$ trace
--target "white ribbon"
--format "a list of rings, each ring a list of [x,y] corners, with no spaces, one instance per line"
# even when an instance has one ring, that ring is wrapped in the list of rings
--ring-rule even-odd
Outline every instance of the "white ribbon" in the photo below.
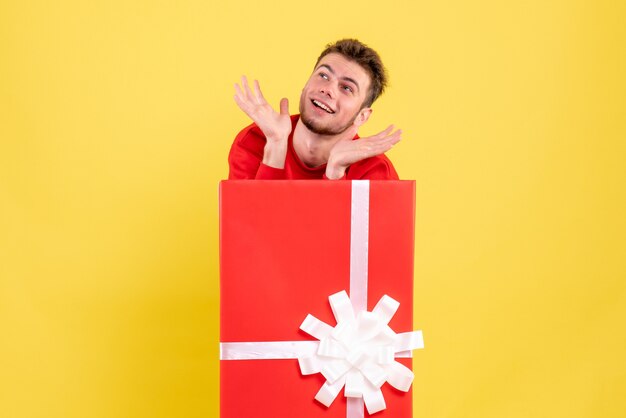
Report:
[[[350,297],[356,313],[367,310],[368,276],[369,226],[369,181],[365,180],[356,180],[352,182],[351,207],[350,267]]]
[[[352,184],[350,266],[350,298],[344,290],[328,297],[337,324],[334,328],[309,314],[299,328],[320,341],[291,341],[220,343],[220,360],[298,359],[302,375],[321,373],[327,379],[314,398],[329,407],[343,388],[347,401],[346,418],[362,418],[364,414],[364,403],[370,415],[387,408],[380,388],[385,382],[402,391],[408,391],[414,378],[413,371],[393,359],[412,357],[411,350],[424,348],[422,332],[416,331],[397,334],[387,325],[399,307],[399,303],[387,295],[383,296],[371,312],[367,311],[369,200],[369,181],[354,180]]]

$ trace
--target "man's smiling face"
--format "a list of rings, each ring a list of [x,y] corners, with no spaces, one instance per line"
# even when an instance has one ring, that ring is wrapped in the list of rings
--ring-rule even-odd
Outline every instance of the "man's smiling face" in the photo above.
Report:
[[[302,90],[299,107],[302,122],[312,132],[325,135],[335,135],[344,132],[353,125],[359,126],[366,122],[371,112],[370,107],[362,108],[368,95],[370,84],[370,78],[366,71],[358,64],[337,53],[331,53],[324,56],[317,65],[315,70]]]

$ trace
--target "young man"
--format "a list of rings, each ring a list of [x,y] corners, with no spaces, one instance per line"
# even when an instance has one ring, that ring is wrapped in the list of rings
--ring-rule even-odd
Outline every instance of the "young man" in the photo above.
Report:
[[[383,154],[400,140],[401,131],[391,126],[376,135],[360,139],[357,134],[359,127],[366,123],[372,112],[371,105],[385,89],[387,77],[378,53],[356,40],[346,39],[327,46],[318,59],[313,72],[302,91],[299,106],[300,115],[289,116],[287,98],[281,100],[279,114],[270,106],[263,96],[258,81],[254,82],[254,93],[251,89],[245,76],[241,79],[241,86],[235,85],[236,93],[234,97],[237,105],[255,122],[238,133],[229,153],[230,179],[399,179],[391,161]]]

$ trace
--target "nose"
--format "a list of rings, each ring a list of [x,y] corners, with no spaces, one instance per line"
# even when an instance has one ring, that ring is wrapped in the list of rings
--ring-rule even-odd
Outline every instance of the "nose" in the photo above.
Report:
[[[324,95],[326,95],[330,98],[333,98],[334,96],[334,92],[330,85],[328,84],[325,85],[320,87],[320,93]]]

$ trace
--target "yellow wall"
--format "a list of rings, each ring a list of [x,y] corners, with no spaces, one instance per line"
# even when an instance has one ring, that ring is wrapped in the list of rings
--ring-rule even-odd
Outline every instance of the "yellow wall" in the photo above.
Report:
[[[626,417],[626,216],[625,166],[626,152],[626,8],[623,1],[492,1],[276,2],[150,1],[1,1],[0,15],[0,418],[60,417],[214,417],[218,410],[218,253],[217,182],[227,175],[226,157],[232,138],[248,121],[232,101],[233,85],[242,73],[258,78],[272,104],[286,94],[294,112],[301,89],[323,44],[341,37],[359,37],[379,50],[391,72],[391,84],[361,134],[375,133],[391,122],[404,129],[404,139],[390,154],[402,178],[417,178],[416,293],[415,326],[424,330],[427,349],[416,353],[415,416],[439,418]]]

